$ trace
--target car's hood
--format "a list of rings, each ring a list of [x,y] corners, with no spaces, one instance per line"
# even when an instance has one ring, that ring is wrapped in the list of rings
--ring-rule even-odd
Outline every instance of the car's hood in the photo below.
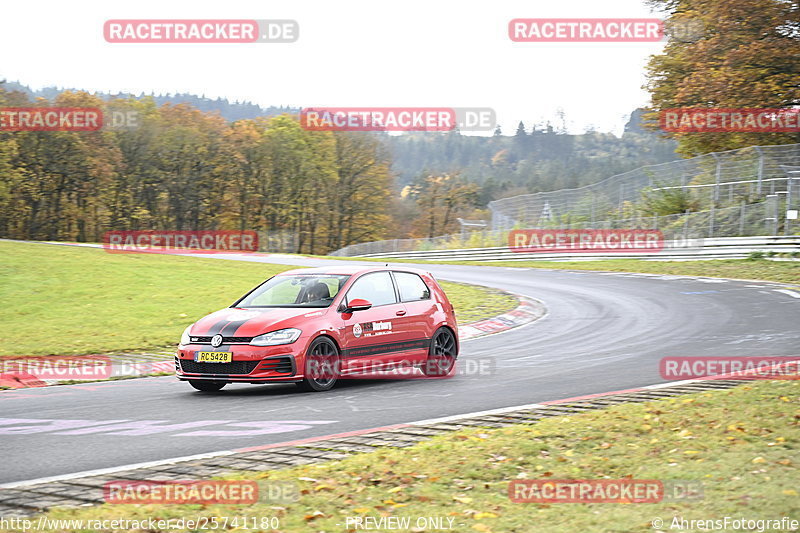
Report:
[[[189,335],[196,336],[212,336],[218,334],[228,337],[253,337],[270,331],[274,331],[285,328],[301,326],[304,319],[320,316],[325,313],[328,309],[307,308],[226,308],[206,316],[194,324]]]

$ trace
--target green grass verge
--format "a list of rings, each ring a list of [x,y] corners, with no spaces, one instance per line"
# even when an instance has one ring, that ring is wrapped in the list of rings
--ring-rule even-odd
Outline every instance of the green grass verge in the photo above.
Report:
[[[414,263],[423,264],[447,264],[550,269],[630,272],[715,277],[795,283],[800,284],[800,262],[782,262],[759,259],[690,261],[655,261],[631,259],[592,261],[551,262],[545,261],[434,261],[411,260],[388,258],[351,258],[365,261]],[[339,257],[328,257],[332,259],[352,259]]]
[[[500,290],[461,283],[447,282],[440,282],[448,297],[455,307],[458,322],[462,325],[497,316],[517,307],[519,303],[516,297]]]
[[[49,518],[68,519],[179,517],[279,516],[282,532],[343,531],[347,516],[397,516],[454,518],[454,531],[504,532],[654,532],[651,521],[660,517],[667,525],[660,530],[688,531],[668,528],[674,516],[697,520],[722,518],[726,516],[759,519],[799,518],[798,474],[800,441],[800,384],[796,381],[754,383],[723,391],[708,392],[642,404],[629,404],[573,416],[547,419],[537,423],[494,430],[476,429],[442,436],[406,449],[381,450],[326,464],[295,467],[289,470],[241,475],[230,478],[297,482],[301,489],[300,500],[290,504],[133,506],[107,505],[86,509],[49,511]],[[701,500],[640,504],[554,504],[512,503],[507,496],[508,482],[515,479],[617,479],[625,477],[702,482],[704,495]]]
[[[0,241],[0,300],[3,306],[3,327],[0,331],[0,356],[19,355],[80,354],[172,348],[187,325],[207,314],[230,304],[258,283],[277,273],[294,267],[276,265],[152,254],[111,254],[100,249]],[[456,308],[459,320],[464,323],[496,315],[516,306],[516,300],[509,295],[477,286],[442,283]]]

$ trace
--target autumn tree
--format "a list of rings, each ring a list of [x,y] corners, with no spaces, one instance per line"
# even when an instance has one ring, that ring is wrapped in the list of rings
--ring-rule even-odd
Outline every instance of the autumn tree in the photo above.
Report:
[[[479,189],[477,185],[465,181],[457,175],[444,174],[442,175],[429,175],[420,177],[409,188],[407,192],[416,202],[421,214],[421,221],[425,226],[425,232],[427,237],[431,238],[452,229],[458,210],[475,206]]]
[[[21,231],[20,222],[25,214],[26,207],[19,196],[18,192],[23,185],[24,174],[18,164],[18,144],[14,134],[0,131],[0,229],[6,229],[6,236],[17,234]],[[0,86],[0,106],[10,105],[14,97]]]
[[[657,120],[657,112],[664,109],[692,107],[709,108],[784,108],[800,105],[800,5],[797,1],[771,0],[648,0],[650,6],[667,13],[667,28],[690,28],[689,32],[680,32],[668,42],[663,53],[651,57],[647,70],[647,88],[650,92],[654,111],[648,118]],[[679,140],[679,151],[687,156],[754,145],[800,143],[800,133],[732,133],[680,133],[670,134]]]
[[[6,185],[13,183],[13,197],[5,199],[16,207],[11,235],[37,239],[85,239],[97,231],[96,223],[104,214],[102,197],[113,177],[118,154],[112,140],[102,132],[38,131],[22,131],[12,133],[16,148],[12,164],[16,168],[10,177],[3,176]],[[63,92],[56,100],[57,105],[69,107],[100,107],[100,100],[86,93]],[[42,107],[52,104],[40,99],[27,106]]]
[[[340,132],[335,136],[338,184],[331,197],[331,204],[329,210],[329,235],[327,247],[333,250],[355,243],[378,239],[382,237],[388,223],[387,209],[389,204],[392,185],[392,178],[390,170],[391,160],[387,148],[376,136],[360,132]]]
[[[225,133],[227,145],[233,150],[224,165],[229,186],[229,196],[235,212],[234,217],[240,230],[252,229],[256,226],[260,211],[260,192],[269,187],[269,176],[270,170],[267,146],[264,134],[267,127],[266,119],[236,121]]]
[[[294,246],[286,251],[321,254],[357,242],[384,237],[392,185],[391,162],[383,142],[374,134],[303,130],[297,118],[289,115],[243,120],[230,124],[215,113],[202,112],[186,104],[156,106],[152,98],[114,98],[106,101],[84,92],[62,92],[52,102],[42,99],[30,103],[24,94],[0,91],[0,105],[20,107],[49,106],[100,108],[106,114],[133,115],[135,123],[93,131],[0,131],[0,236],[9,238],[99,241],[108,230],[184,230],[237,229],[290,235]]]

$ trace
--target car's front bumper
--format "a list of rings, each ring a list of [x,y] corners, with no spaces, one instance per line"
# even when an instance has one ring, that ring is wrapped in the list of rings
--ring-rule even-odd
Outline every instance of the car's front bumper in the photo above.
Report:
[[[298,357],[290,345],[262,347],[246,345],[232,345],[215,349],[207,345],[194,345],[179,346],[175,360],[176,377],[181,380],[210,380],[230,382],[256,383],[279,382],[294,382],[302,380],[302,376],[298,374]],[[222,363],[194,362],[196,351],[223,351],[232,353],[232,363]]]

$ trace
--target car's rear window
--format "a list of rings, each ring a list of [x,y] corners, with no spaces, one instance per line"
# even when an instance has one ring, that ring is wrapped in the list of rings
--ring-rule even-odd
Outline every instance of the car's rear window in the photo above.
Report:
[[[348,275],[325,274],[306,275],[300,273],[299,275],[274,276],[233,305],[237,307],[301,307],[324,308],[329,306],[341,288],[349,277]]]

